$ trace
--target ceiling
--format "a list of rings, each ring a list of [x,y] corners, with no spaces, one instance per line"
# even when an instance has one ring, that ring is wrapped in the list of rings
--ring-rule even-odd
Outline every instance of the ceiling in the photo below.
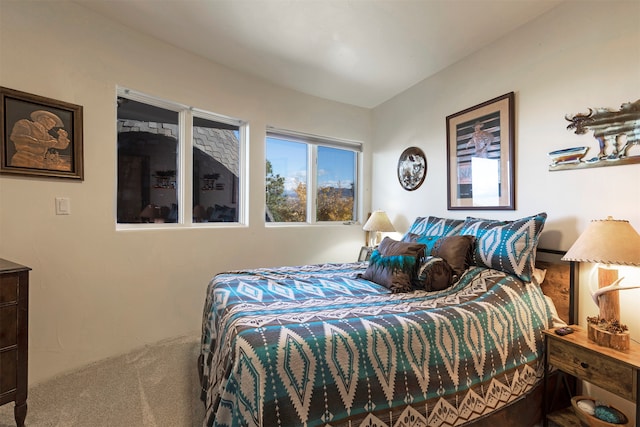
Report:
[[[400,93],[417,83],[502,37],[560,4],[563,0],[134,0],[73,0],[92,10],[127,26],[204,57],[231,69],[257,77],[278,85],[316,96],[362,107],[372,108]]]

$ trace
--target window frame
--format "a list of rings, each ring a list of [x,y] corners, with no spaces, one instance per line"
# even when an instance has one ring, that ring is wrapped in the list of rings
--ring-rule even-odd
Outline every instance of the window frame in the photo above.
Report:
[[[247,174],[248,152],[247,148],[249,132],[247,121],[222,115],[173,101],[167,100],[130,89],[118,86],[116,95],[116,99],[120,97],[173,111],[178,113],[178,132],[179,136],[176,163],[176,176],[177,180],[176,197],[178,208],[178,221],[174,223],[119,223],[117,214],[118,204],[118,128],[117,102],[116,107],[115,181],[114,202],[113,214],[117,231],[124,230],[170,229],[183,228],[221,228],[246,227],[248,223],[247,212],[248,212],[247,187],[249,180]],[[239,135],[237,206],[238,217],[236,222],[193,222],[193,154],[194,144],[193,137],[194,117],[205,119],[238,127]]]
[[[311,225],[336,225],[340,224],[351,225],[359,222],[362,214],[361,210],[362,204],[362,170],[363,146],[361,142],[300,132],[271,126],[267,126],[265,137],[265,162],[267,161],[266,150],[267,138],[273,138],[298,143],[306,144],[307,150],[307,174],[306,182],[307,188],[306,221],[302,222],[268,222],[264,220],[267,227]],[[354,177],[353,194],[354,200],[353,213],[353,219],[346,221],[317,221],[318,197],[318,184],[317,180],[318,168],[318,146],[320,146],[351,151],[355,153],[354,164]],[[265,174],[264,188],[266,188],[266,172]],[[266,208],[266,199],[263,207]]]

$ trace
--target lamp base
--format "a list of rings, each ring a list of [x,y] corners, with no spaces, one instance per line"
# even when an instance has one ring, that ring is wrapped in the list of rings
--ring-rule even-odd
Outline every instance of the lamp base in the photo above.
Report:
[[[369,231],[368,241],[367,243],[368,247],[373,248],[374,248],[377,246],[376,237],[376,232],[372,231]]]
[[[588,322],[588,339],[599,345],[621,351],[629,350],[630,346],[630,336],[628,331],[618,333],[614,333],[601,329],[596,325]]]

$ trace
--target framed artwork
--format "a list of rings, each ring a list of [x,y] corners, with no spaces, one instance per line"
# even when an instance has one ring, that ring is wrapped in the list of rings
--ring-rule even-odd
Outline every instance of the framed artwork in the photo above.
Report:
[[[0,173],[43,177],[66,178],[83,180],[83,107],[77,105],[11,89],[0,87],[0,145]]]
[[[448,210],[467,210],[471,209],[494,210],[515,210],[514,161],[514,138],[515,130],[514,91],[446,117],[447,151],[447,160]]]
[[[398,179],[401,185],[405,190],[410,191],[415,190],[421,186],[426,176],[427,170],[427,161],[424,153],[419,147],[409,147],[403,151],[398,161],[397,170]]]
[[[565,119],[570,123],[566,128],[578,135],[582,135],[592,132],[592,137],[587,145],[560,149],[547,153],[551,160],[549,171],[567,170],[633,164],[640,164],[640,98],[634,102],[624,102],[618,110],[607,108],[589,108],[587,113],[566,114]]]

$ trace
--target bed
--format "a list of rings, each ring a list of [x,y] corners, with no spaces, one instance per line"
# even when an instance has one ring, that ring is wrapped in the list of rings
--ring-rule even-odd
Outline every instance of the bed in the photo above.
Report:
[[[536,264],[537,242],[547,216],[543,213],[511,221],[500,221],[469,217],[464,220],[419,216],[399,242],[386,237],[367,262],[250,269],[217,274],[208,285],[202,321],[202,345],[198,363],[206,414],[204,426],[423,426],[496,425],[496,420],[531,426],[539,419],[541,380],[543,376],[543,331],[557,322],[570,321],[569,313],[573,308],[566,264]],[[552,292],[545,296],[545,284]]]

